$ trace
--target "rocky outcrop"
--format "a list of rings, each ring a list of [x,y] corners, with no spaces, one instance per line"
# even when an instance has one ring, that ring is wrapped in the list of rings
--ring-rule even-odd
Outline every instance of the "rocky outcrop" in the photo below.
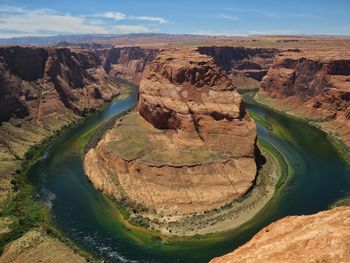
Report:
[[[113,129],[107,132],[96,148],[90,150],[85,157],[85,172],[95,186],[107,194],[113,196],[120,202],[127,200],[135,206],[146,208],[133,212],[150,218],[153,227],[163,229],[159,221],[160,215],[178,217],[173,220],[180,220],[181,216],[204,212],[225,205],[242,196],[251,186],[256,176],[255,151],[256,129],[254,121],[247,115],[241,97],[235,90],[226,74],[214,62],[212,58],[200,54],[193,50],[168,50],[160,53],[145,69],[140,84],[140,93],[137,107],[138,113],[129,114],[117,121]]]
[[[290,113],[302,117],[317,121],[323,121],[319,124],[327,131],[340,135],[348,147],[350,147],[350,53],[343,51],[313,51],[303,52],[285,52],[276,57],[273,65],[264,79],[261,84],[259,95],[263,97],[270,97],[275,99],[276,105],[280,105],[281,109]]]
[[[210,263],[219,263],[223,262],[227,263],[272,262],[270,263],[279,262],[332,262],[336,263],[341,262],[349,262],[350,258],[350,207],[340,207],[330,210],[307,216],[290,216],[277,221],[264,228],[258,233],[247,243],[227,255],[213,259]]]
[[[119,77],[138,84],[140,81],[142,73],[147,64],[151,62],[156,56],[160,49],[154,48],[128,47],[115,47],[103,50],[99,50],[95,51],[99,54],[104,68],[109,75],[113,77]]]
[[[109,79],[102,66],[98,58],[93,52],[85,51],[72,51],[68,49],[60,48],[56,49],[52,48],[10,47],[0,48],[0,100],[5,109],[0,116],[0,121],[7,121],[13,116],[23,118],[27,116],[35,121],[38,125],[45,125],[45,119],[58,115],[75,114],[82,114],[95,108],[112,99],[118,92],[118,85]]]
[[[247,116],[241,96],[236,92],[227,75],[215,65],[213,59],[205,55],[200,55],[195,52],[174,50],[161,53],[156,59],[145,71],[140,86],[140,96],[137,108],[142,116],[154,126],[159,129],[168,129],[175,130],[179,139],[202,142],[215,146],[221,141],[220,147],[226,147],[232,149],[238,146],[237,141],[231,139],[233,135],[240,136],[240,132],[245,133],[248,124],[248,130],[255,130],[254,125]],[[245,145],[250,147],[238,149],[237,154],[243,156],[252,156],[254,149],[249,137]]]
[[[205,54],[213,57],[217,65],[218,65],[230,75],[235,86],[240,88],[255,87],[257,86],[259,81],[265,76],[270,66],[272,65],[274,58],[279,52],[277,49],[269,48],[252,48],[240,47],[218,46],[205,46],[197,48],[201,54]]]

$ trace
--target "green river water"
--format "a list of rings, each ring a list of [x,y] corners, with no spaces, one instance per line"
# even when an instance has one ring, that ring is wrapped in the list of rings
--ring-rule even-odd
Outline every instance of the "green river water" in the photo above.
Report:
[[[332,144],[328,139],[326,134],[304,122],[292,119],[255,104],[246,105],[249,111],[264,120],[265,125],[257,124],[259,138],[273,146],[284,158],[288,165],[287,178],[278,188],[273,198],[252,220],[232,231],[214,235],[184,239],[166,239],[135,229],[126,228],[119,211],[112,202],[93,187],[84,175],[81,151],[83,145],[98,128],[102,124],[117,115],[135,106],[137,99],[137,90],[133,89],[127,98],[120,99],[113,102],[102,111],[94,114],[76,127],[68,130],[55,139],[47,148],[42,157],[29,171],[29,176],[34,186],[36,194],[50,208],[53,222],[59,229],[78,245],[106,262],[206,262],[213,257],[225,254],[247,241],[262,228],[272,222],[288,215],[310,214],[327,209],[337,201],[350,196],[350,169]],[[266,129],[269,124],[273,129]]]

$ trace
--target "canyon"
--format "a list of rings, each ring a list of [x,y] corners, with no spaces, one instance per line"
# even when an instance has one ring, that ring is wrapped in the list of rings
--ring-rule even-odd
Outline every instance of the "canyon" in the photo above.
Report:
[[[154,227],[163,216],[168,216],[179,222],[182,216],[202,213],[224,206],[239,198],[252,186],[257,171],[255,162],[256,146],[256,132],[255,123],[246,113],[242,99],[232,85],[228,76],[216,65],[211,57],[199,54],[196,50],[167,50],[160,53],[146,68],[142,75],[137,112],[129,114],[116,121],[115,126],[105,135],[96,148],[90,150],[85,157],[85,170],[88,177],[96,187],[105,193],[114,197],[117,201],[132,204],[132,210],[137,210],[133,217],[146,216]],[[165,232],[174,233],[174,229]]]
[[[12,181],[22,161],[26,159],[25,153],[32,146],[55,134],[60,129],[76,122],[119,95],[123,88],[122,78],[141,86],[136,111],[126,115],[116,121],[94,148],[90,149],[85,157],[84,163],[86,174],[97,189],[114,198],[122,205],[131,210],[131,222],[156,229],[165,234],[193,235],[191,228],[192,221],[180,221],[187,218],[221,209],[241,197],[254,186],[257,172],[256,160],[258,152],[256,144],[256,130],[254,122],[247,113],[238,89],[260,89],[254,99],[259,103],[279,111],[311,122],[344,144],[344,154],[348,155],[350,144],[350,55],[348,51],[349,41],[318,38],[265,38],[224,39],[205,41],[199,45],[166,44],[147,39],[147,46],[134,40],[134,45],[91,45],[69,44],[65,47],[30,47],[8,46],[0,47],[0,123],[0,188],[0,204],[5,204],[8,199],[16,195]],[[287,260],[317,259],[337,262],[348,255],[347,243],[336,248],[330,245],[325,233],[336,230],[339,235],[331,237],[337,242],[346,241],[349,237],[344,229],[348,229],[348,208],[342,207],[309,216],[293,217],[282,219],[263,229],[247,244],[215,262],[246,262],[258,258],[263,262],[267,260]],[[83,260],[60,242],[42,233],[30,232],[28,243],[40,239],[41,244],[58,246],[75,260]],[[0,216],[0,224],[5,234],[11,230],[9,225],[17,219]],[[299,249],[298,240],[310,245],[311,253],[306,256],[288,248]],[[13,259],[12,251],[17,251],[14,244],[8,246],[4,257]],[[21,248],[20,254],[26,259],[26,248]],[[319,235],[318,244],[313,243],[315,233]],[[186,227],[182,229],[177,222],[182,222]],[[332,256],[327,248],[336,251]],[[317,49],[317,45],[328,45]],[[297,231],[305,225],[304,231]]]

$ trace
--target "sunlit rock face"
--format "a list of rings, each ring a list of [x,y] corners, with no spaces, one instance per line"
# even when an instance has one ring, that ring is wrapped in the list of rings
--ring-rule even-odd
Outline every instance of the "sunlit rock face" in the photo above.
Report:
[[[330,263],[347,262],[350,257],[350,206],[345,207],[340,207],[315,214],[307,216],[290,216],[277,221],[264,228],[258,233],[248,242],[231,253],[224,256],[213,259],[210,263],[247,263],[268,262],[275,263],[284,262],[288,263],[301,262],[328,262]]]
[[[325,51],[309,50],[302,52],[284,52],[277,56],[267,75],[263,78],[259,94],[263,96],[274,98],[287,111],[296,113],[300,116],[313,120],[328,121],[322,125],[325,130],[334,133],[338,133],[349,148],[350,146],[350,52],[339,51],[335,50],[331,51]]]

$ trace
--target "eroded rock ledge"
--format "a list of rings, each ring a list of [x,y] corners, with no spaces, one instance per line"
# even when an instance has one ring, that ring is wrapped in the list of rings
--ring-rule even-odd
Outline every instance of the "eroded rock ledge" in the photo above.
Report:
[[[323,51],[325,50],[310,50],[301,52],[284,52],[277,56],[272,67],[262,81],[259,93],[261,99],[259,101],[270,105],[283,111],[296,116],[309,119],[318,122],[319,126],[328,132],[339,135],[350,150],[350,53],[343,50]],[[264,100],[264,96],[274,100]]]
[[[350,255],[350,206],[345,207],[339,207],[312,215],[306,216],[289,216],[275,222],[266,227],[259,232],[248,242],[231,253],[224,256],[213,259],[211,263],[241,263],[286,262],[332,262],[336,263],[341,262],[348,262]]]
[[[96,148],[90,150],[85,157],[85,172],[96,188],[122,202],[126,199],[140,209],[136,212],[154,221],[159,219],[158,215],[167,215],[178,220],[183,216],[195,213],[201,213],[227,204],[240,197],[251,187],[256,175],[255,153],[256,129],[254,121],[246,114],[242,98],[235,90],[226,74],[215,64],[213,59],[196,51],[187,49],[162,51],[145,69],[140,84],[140,94],[136,112],[127,115],[117,121],[113,129],[107,132]]]

